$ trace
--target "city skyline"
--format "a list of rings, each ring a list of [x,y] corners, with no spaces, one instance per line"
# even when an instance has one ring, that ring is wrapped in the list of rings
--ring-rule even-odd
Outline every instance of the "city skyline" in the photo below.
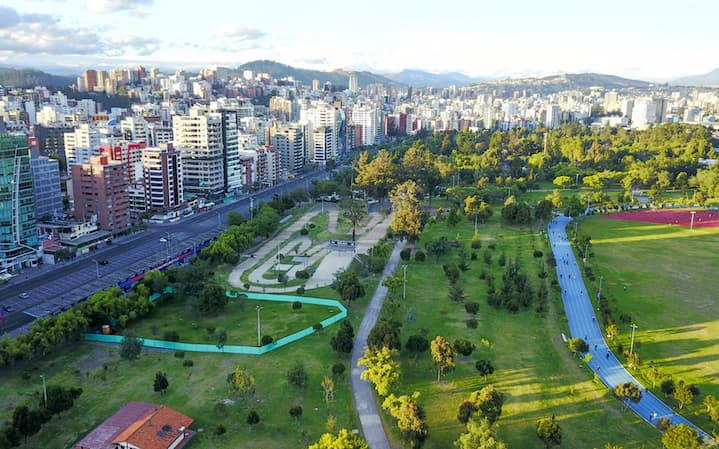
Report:
[[[645,0],[630,3],[613,0],[592,7],[562,0],[549,5],[540,2],[514,1],[511,8],[499,3],[481,5],[463,0],[444,8],[425,8],[372,0],[359,5],[334,3],[323,0],[302,8],[285,1],[274,2],[271,8],[250,8],[239,3],[203,2],[203,8],[162,0],[37,0],[31,1],[8,0],[0,9],[0,65],[55,68],[78,72],[87,67],[105,68],[138,64],[185,68],[220,65],[233,66],[257,59],[270,59],[298,67],[323,70],[343,68],[387,73],[414,68],[434,73],[459,72],[475,77],[506,77],[544,75],[559,73],[598,72],[651,81],[666,81],[677,77],[709,72],[719,65],[707,58],[719,33],[712,21],[719,9],[716,4],[704,4],[700,8],[662,9]]]

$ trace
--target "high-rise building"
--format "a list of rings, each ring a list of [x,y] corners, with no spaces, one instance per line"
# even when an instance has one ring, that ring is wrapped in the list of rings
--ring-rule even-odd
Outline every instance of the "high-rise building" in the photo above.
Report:
[[[603,107],[605,112],[610,112],[619,111],[621,105],[619,99],[618,93],[614,91],[610,91],[605,94]]]
[[[300,125],[286,125],[286,126],[270,128],[270,139],[272,147],[279,157],[279,169],[283,177],[289,175],[287,174],[300,172],[303,168],[305,163],[305,148],[306,144],[303,130]]]
[[[12,272],[31,265],[38,260],[38,236],[29,149],[26,136],[0,135],[0,272]]]
[[[312,90],[314,91],[318,91],[319,89],[319,80],[315,79],[313,79],[312,84]]]
[[[561,109],[559,105],[555,104],[551,104],[547,106],[545,124],[546,128],[558,128],[561,124]]]
[[[35,202],[36,216],[39,219],[56,216],[63,212],[62,196],[61,191],[59,161],[48,157],[39,155],[37,151],[31,151],[31,166],[33,181],[33,189]]]
[[[100,229],[109,231],[114,235],[124,232],[130,227],[129,199],[127,190],[129,184],[126,167],[123,163],[111,160],[108,155],[104,154],[100,156],[92,156],[88,163],[72,165],[72,177],[75,217],[85,220],[95,221]]]
[[[100,152],[109,155],[112,160],[120,162],[125,165],[127,170],[128,180],[131,184],[142,177],[142,170],[141,166],[142,152],[147,146],[144,142],[137,143],[133,143],[126,141],[121,141],[110,145],[100,147]]]
[[[381,142],[382,125],[383,123],[380,119],[381,115],[378,110],[378,109],[369,105],[363,105],[352,108],[351,113],[351,123],[362,126],[362,145],[373,145]]]
[[[147,121],[143,117],[137,116],[131,116],[120,121],[120,128],[124,138],[129,141],[149,143],[149,129]]]
[[[225,163],[222,139],[222,115],[215,113],[209,113],[197,108],[192,108],[188,116],[173,116],[173,124],[174,146],[182,153],[183,171],[183,185],[185,192],[193,194],[214,196],[223,194],[225,186]]]
[[[64,144],[67,167],[67,172],[71,173],[71,166],[75,164],[82,164],[88,162],[90,157],[99,155],[101,143],[101,135],[97,128],[86,123],[81,125],[73,131],[64,134]]]
[[[237,111],[220,109],[217,113],[220,114],[222,121],[222,139],[224,163],[224,190],[226,193],[237,192],[245,185],[245,166],[242,164],[239,152],[238,127],[239,120]]]
[[[149,137],[148,144],[149,146],[158,147],[164,143],[168,143],[173,141],[173,136],[172,127],[149,123],[148,126]]]
[[[319,126],[312,129],[312,145],[310,148],[310,161],[315,163],[324,164],[330,159],[333,159],[337,156],[332,147],[332,129],[327,126]]]
[[[42,155],[51,156],[65,156],[64,134],[68,132],[73,132],[73,128],[69,126],[59,125],[51,125],[49,126],[37,125],[33,127],[34,135],[38,138],[40,151]],[[62,167],[63,171],[67,167]]]
[[[142,155],[143,181],[145,189],[145,209],[155,212],[166,212],[181,206],[184,201],[182,178],[182,162],[181,153],[170,144],[164,144],[158,148],[147,148],[143,150]]]
[[[349,74],[349,78],[348,82],[349,86],[349,91],[355,93],[359,91],[358,78],[356,72],[350,72]]]
[[[95,91],[95,88],[98,84],[97,71],[90,69],[84,71],[83,75],[84,79],[84,87],[86,91],[91,92]]]
[[[632,128],[644,129],[656,122],[656,105],[651,99],[640,99],[635,101],[631,117],[631,124]]]

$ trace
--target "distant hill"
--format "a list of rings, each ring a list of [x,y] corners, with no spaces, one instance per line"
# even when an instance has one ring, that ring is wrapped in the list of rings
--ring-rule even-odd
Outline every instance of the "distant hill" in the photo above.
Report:
[[[548,94],[564,90],[581,89],[587,89],[591,87],[601,87],[605,89],[623,89],[634,88],[639,89],[651,87],[653,83],[638,80],[634,80],[611,75],[591,73],[583,73],[579,74],[561,74],[538,78],[524,78],[495,80],[472,86],[472,90],[508,92],[525,90],[530,93]]]
[[[235,70],[237,75],[241,75],[244,70],[251,70],[255,73],[267,73],[274,78],[282,78],[290,76],[299,81],[304,85],[311,85],[313,80],[317,79],[322,84],[329,81],[335,86],[348,88],[349,82],[349,71],[341,70],[337,70],[330,72],[297,68],[269,60],[259,60],[250,62],[240,65]],[[379,83],[386,85],[396,86],[400,84],[388,78],[365,71],[356,71],[359,87],[366,87],[368,84]]]
[[[698,75],[694,75],[682,77],[671,81],[668,83],[672,85],[695,86],[714,86],[719,85],[719,68],[717,68],[706,74]]]
[[[415,87],[425,87],[444,88],[452,85],[459,86],[464,86],[484,82],[490,80],[487,78],[473,78],[458,72],[451,72],[435,74],[421,70],[406,69],[397,73],[385,74],[386,77],[400,83]]]
[[[7,86],[27,88],[31,88],[37,86],[44,86],[57,89],[64,88],[76,82],[76,77],[54,75],[44,72],[32,69],[20,69],[0,67],[0,85]]]

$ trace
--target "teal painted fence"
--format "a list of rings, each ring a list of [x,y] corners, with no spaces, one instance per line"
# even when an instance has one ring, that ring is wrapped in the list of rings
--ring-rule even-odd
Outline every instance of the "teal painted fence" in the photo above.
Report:
[[[177,351],[258,355],[264,354],[278,348],[294,342],[314,333],[315,331],[311,326],[300,331],[284,337],[260,347],[232,345],[226,345],[221,349],[212,344],[203,344],[174,342],[152,339],[143,339],[144,346]],[[306,304],[325,306],[339,309],[339,313],[334,314],[321,322],[323,329],[347,317],[347,309],[338,301],[318,298],[246,292],[242,294],[246,299],[260,301],[293,302],[297,301]],[[85,334],[85,340],[107,343],[121,343],[124,337],[117,335],[93,334]],[[240,296],[235,292],[227,291],[227,296],[233,298]]]

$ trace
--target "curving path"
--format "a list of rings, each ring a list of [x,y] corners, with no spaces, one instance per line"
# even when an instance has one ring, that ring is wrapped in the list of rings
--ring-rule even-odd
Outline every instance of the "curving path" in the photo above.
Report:
[[[380,282],[366,311],[355,338],[351,361],[351,386],[356,410],[360,420],[363,435],[370,449],[391,449],[382,424],[370,383],[360,379],[360,373],[366,369],[357,366],[357,361],[363,354],[370,330],[374,327],[382,307],[383,301],[389,289],[381,283],[396,270],[400,258],[399,253],[405,246],[404,241],[395,245],[382,275]]]
[[[637,403],[628,402],[629,407],[645,421],[653,426],[660,417],[668,417],[673,425],[684,424],[694,428],[707,441],[712,439],[708,434],[677,413],[653,394],[645,389],[622,365],[609,348],[604,339],[578,265],[568,240],[565,228],[572,219],[565,216],[559,216],[550,223],[548,229],[553,252],[557,262],[556,269],[560,284],[565,311],[571,337],[584,339],[589,346],[592,359],[588,364],[606,386],[613,390],[616,385],[631,381],[643,389],[641,400]]]

